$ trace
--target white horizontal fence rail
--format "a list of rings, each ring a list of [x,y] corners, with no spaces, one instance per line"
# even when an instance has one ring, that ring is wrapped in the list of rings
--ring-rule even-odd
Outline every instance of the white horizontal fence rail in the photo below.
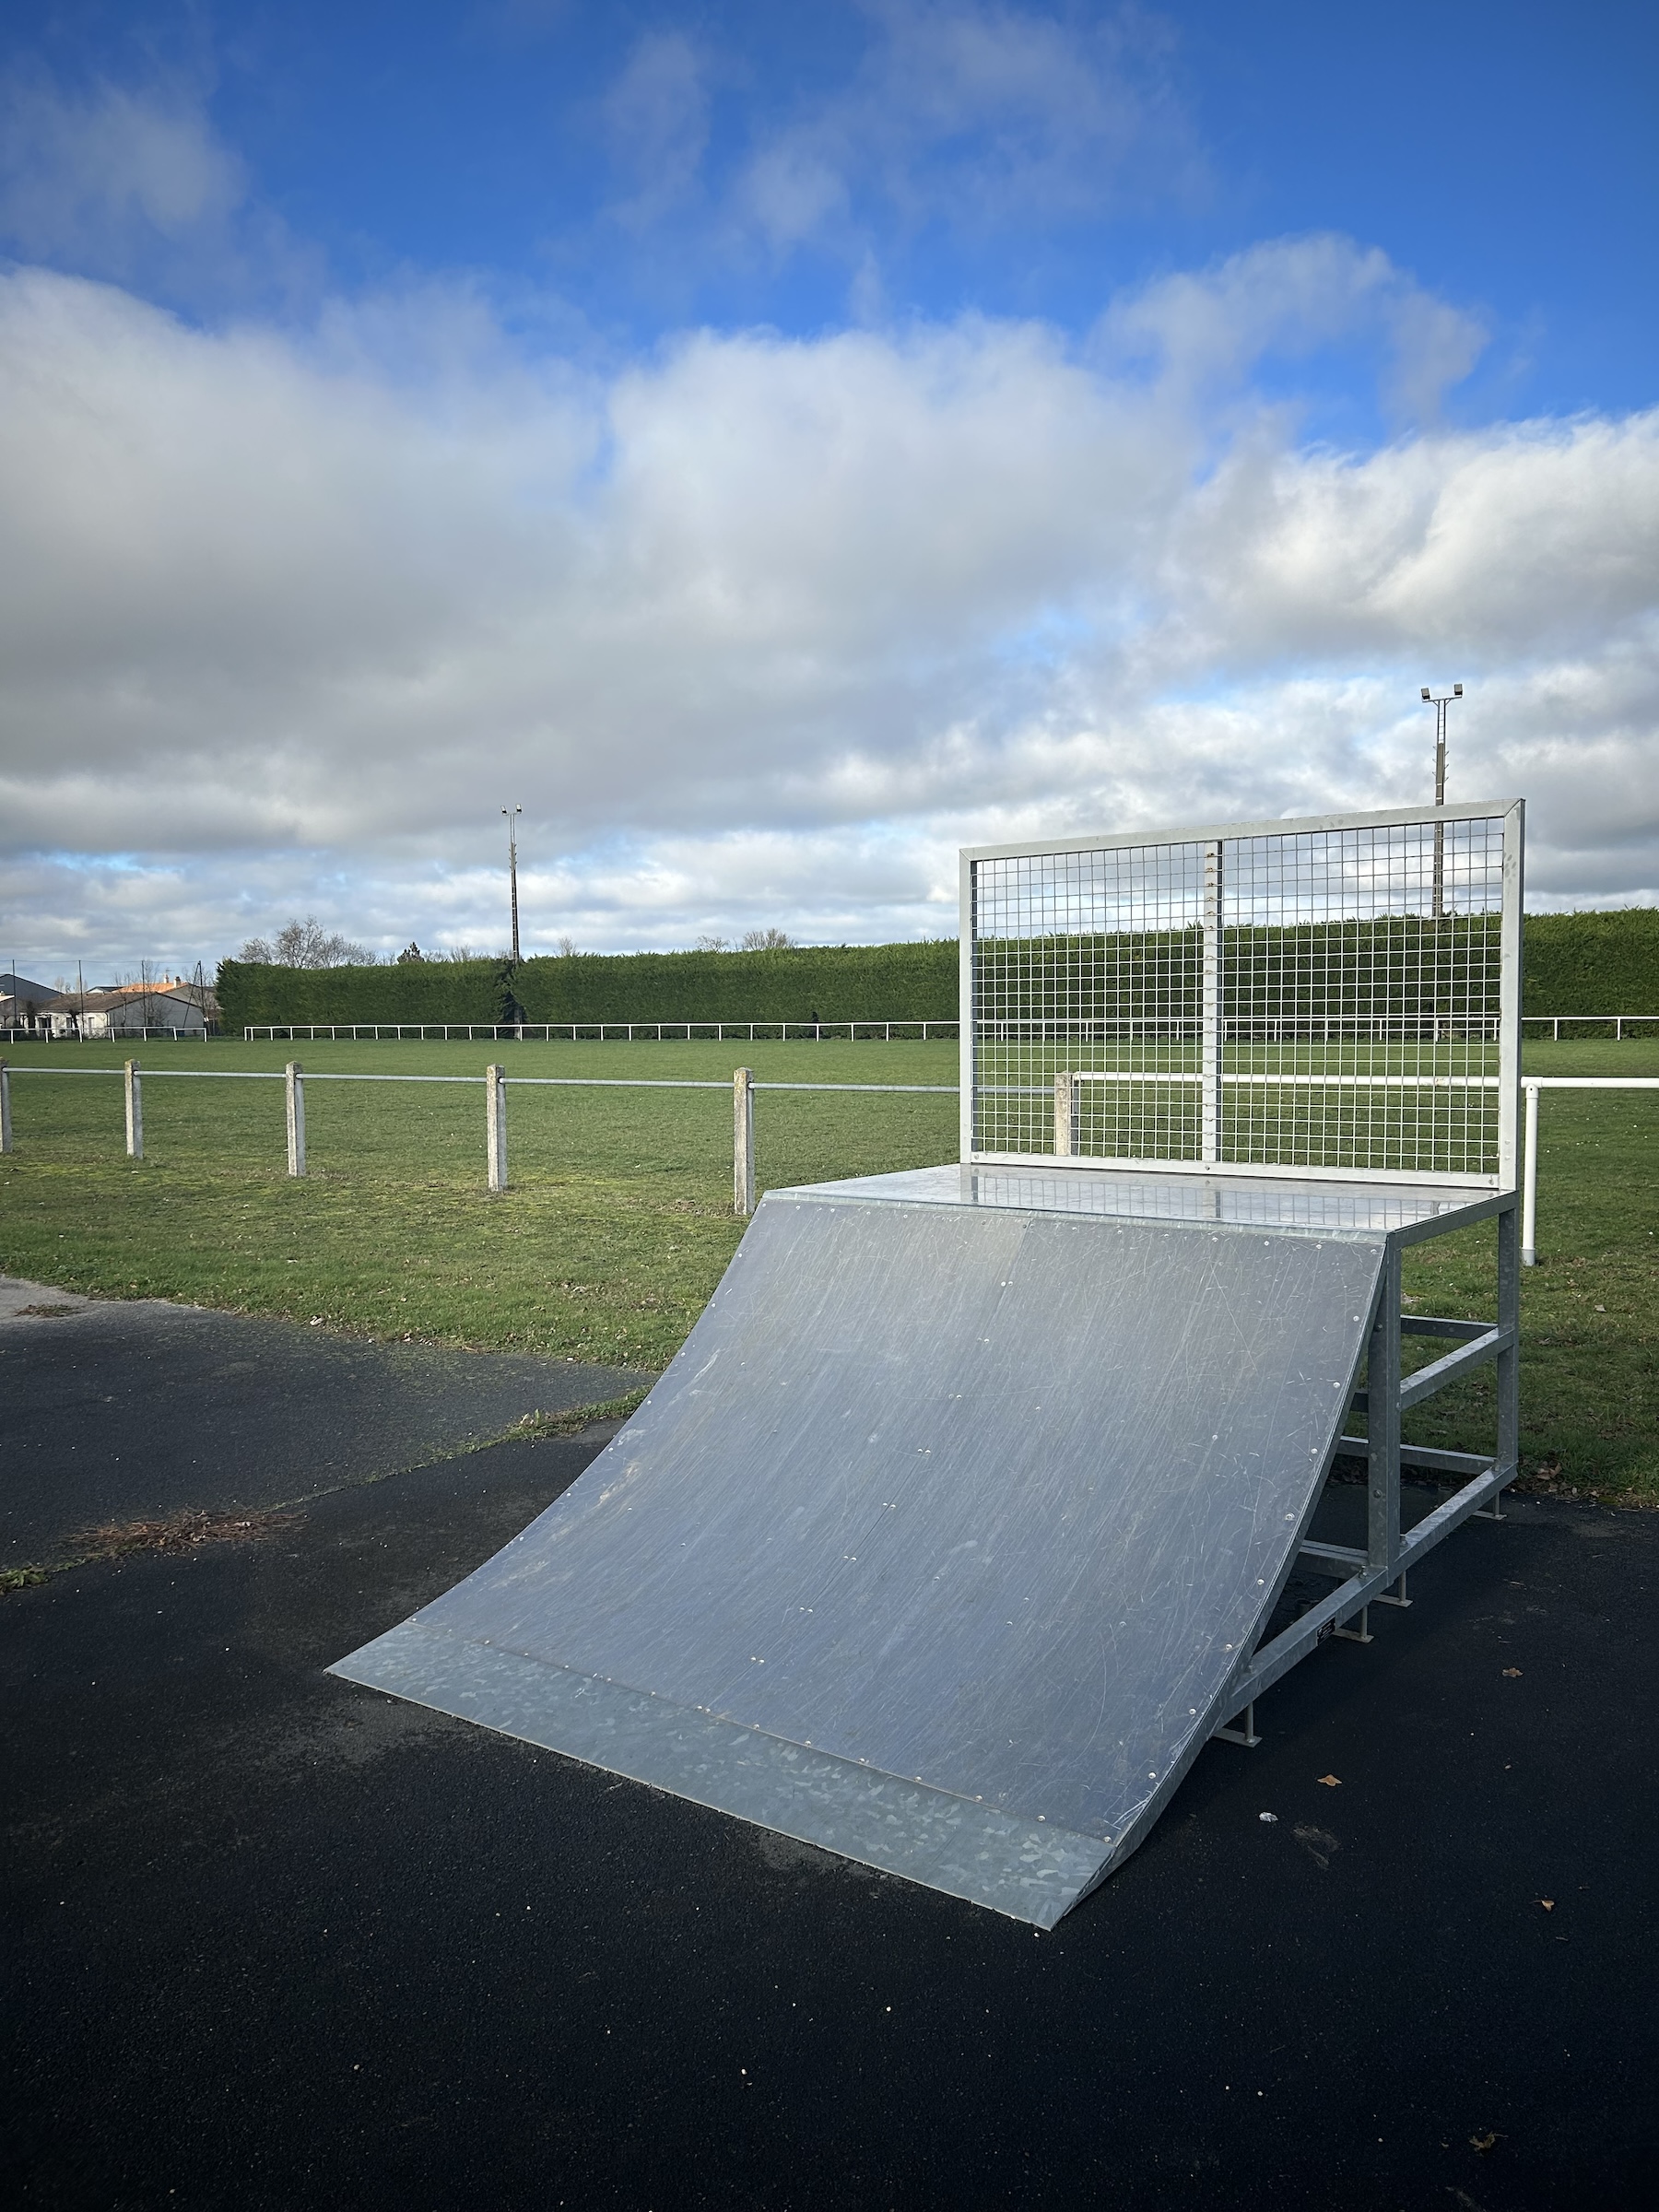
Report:
[[[957,1096],[956,1085],[756,1081],[749,1070],[736,1070],[732,1084],[707,1078],[510,1077],[497,1065],[476,1076],[363,1073],[336,1071],[307,1072],[296,1062],[280,1070],[150,1069],[152,1079],[283,1083],[288,1176],[306,1175],[304,1086],[320,1082],[480,1086],[486,1088],[487,1187],[493,1192],[507,1189],[506,1092],[508,1088],[660,1089],[734,1092],[735,1101],[734,1163],[735,1210],[742,1218],[753,1211],[755,1160],[753,1093],[761,1091]],[[9,1078],[16,1074],[60,1077],[107,1077],[124,1082],[128,1155],[143,1159],[141,1076],[136,1061],[121,1067],[80,1068],[36,1065],[16,1067],[0,1061],[0,1150],[13,1150]]]
[[[1525,1267],[1536,1265],[1535,1225],[1538,1147],[1539,1094],[1542,1090],[1659,1090],[1659,1077],[1524,1077],[1524,1108],[1521,1261]]]
[[[1622,1041],[1627,1028],[1640,1025],[1659,1026],[1659,1014],[1561,1014],[1522,1016],[1523,1029],[1549,1026],[1553,1041],[1559,1041],[1562,1024],[1612,1026],[1616,1041]]]
[[[956,1038],[959,1019],[955,1018],[881,1018],[846,1021],[796,1021],[767,1020],[480,1024],[305,1023],[248,1026],[241,1031],[244,1041],[311,1040],[383,1041],[413,1040],[626,1041],[819,1041],[839,1038],[892,1041],[894,1031],[919,1031],[922,1042],[933,1036]]]
[[[241,1041],[379,1040],[634,1041],[762,1041],[839,1038],[892,1041],[893,1031],[919,1032],[921,1041],[959,1036],[959,1018],[887,1018],[850,1022],[694,1022],[482,1025],[445,1024],[293,1024],[244,1026]],[[1227,1043],[1414,1041],[1426,1025],[1386,1017],[1353,1018],[1271,1016],[1254,1019],[1228,1018],[1223,1026]],[[1202,1023],[1177,1018],[1082,1022],[1057,1018],[999,1025],[999,1041],[1108,1042],[1159,1036],[1165,1041],[1198,1041]],[[133,1041],[220,1041],[220,1033],[174,1028],[120,1030],[104,1037],[44,1037],[32,1029],[0,1027],[0,1041],[72,1044]],[[1659,1014],[1572,1014],[1521,1016],[1523,1030],[1547,1030],[1558,1042],[1564,1024],[1610,1028],[1617,1041],[1643,1028],[1659,1029]]]
[[[338,1072],[306,1073],[295,1063],[286,1070],[150,1069],[151,1079],[279,1082],[288,1087],[288,1172],[300,1177],[305,1174],[304,1083],[318,1082],[487,1085],[491,1077]],[[1535,1265],[1539,1098],[1541,1090],[1659,1090],[1659,1077],[1524,1077],[1524,1110],[1522,1240],[1522,1264]],[[13,1151],[10,1079],[16,1076],[107,1078],[122,1082],[128,1099],[136,1091],[135,1132],[129,1122],[129,1150],[142,1158],[142,1109],[137,1064],[124,1067],[75,1068],[0,1063],[0,1154]],[[955,1096],[958,1086],[756,1081],[751,1075],[739,1094],[748,1099],[747,1141],[735,1135],[735,1180],[744,1173],[743,1151],[747,1153],[747,1190],[753,1190],[753,1093],[759,1091]],[[534,1077],[506,1076],[500,1088],[515,1088],[727,1090],[726,1082],[711,1078]],[[1054,1077],[1055,1149],[1063,1157],[1069,1153],[1076,1119],[1076,1085],[1146,1078],[1115,1071],[1077,1071]],[[1047,1096],[1049,1086],[998,1086],[982,1088],[1013,1096]],[[1400,1077],[1397,1082],[1490,1082],[1485,1077]],[[1197,1082],[1201,1077],[1184,1072],[1163,1075],[1161,1081]],[[501,1184],[505,1188],[504,1117],[500,1137]]]
[[[35,1029],[0,1027],[0,1041],[14,1042],[52,1043],[118,1043],[134,1041],[159,1040],[199,1043],[214,1036],[215,1032],[175,1027],[118,1028],[96,1036],[53,1036]]]
[[[1213,1028],[1221,1044],[1318,1044],[1473,1041],[1496,1042],[1500,1037],[1497,1016],[1274,1015],[1218,1018]],[[1148,1042],[1202,1044],[1206,1031],[1202,1017],[1175,1014],[1143,1018],[987,1017],[978,1025],[981,1039],[1000,1043],[1076,1043]],[[1592,1018],[1560,1017],[1567,1021]]]

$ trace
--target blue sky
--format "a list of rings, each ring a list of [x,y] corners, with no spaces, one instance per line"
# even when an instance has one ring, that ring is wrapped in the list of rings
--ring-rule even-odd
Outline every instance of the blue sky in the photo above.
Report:
[[[1652,900],[1659,882],[1656,782],[1655,18],[1631,6],[638,6],[483,0],[477,6],[12,6],[0,32],[0,467],[8,488],[0,564],[16,645],[0,677],[0,925],[37,966],[213,957],[303,911],[379,946],[497,939],[496,791],[524,800],[531,942],[666,945],[777,921],[812,939],[948,929],[952,852],[962,837],[1400,802],[1421,782],[1418,680],[1468,682],[1456,770],[1535,800],[1535,894],[1546,904]]]

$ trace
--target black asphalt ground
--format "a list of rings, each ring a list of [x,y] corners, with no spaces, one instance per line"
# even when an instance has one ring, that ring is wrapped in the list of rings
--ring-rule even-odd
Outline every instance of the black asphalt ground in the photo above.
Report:
[[[6,1823],[4,2172],[24,2206],[259,2207],[1168,2206],[1518,2208],[1659,2203],[1659,2018],[1654,1973],[1657,1519],[1534,1500],[1458,1534],[1416,1575],[1411,1610],[1375,1616],[1372,1645],[1328,1644],[1261,1704],[1261,1748],[1208,1747],[1159,1830],[1124,1871],[1048,1936],[326,1676],[323,1669],[480,1561],[563,1487],[598,1447],[596,1438],[500,1446],[322,1497],[272,1541],[79,1568],[0,1601]],[[288,1379],[268,1356],[261,1368],[274,1419]]]
[[[523,1416],[618,1396],[649,1378],[626,1371],[507,1355],[454,1353],[412,1343],[381,1344],[291,1323],[242,1317],[156,1300],[105,1302],[0,1277],[0,1432],[6,1454],[0,1483],[0,1569],[50,1558],[76,1529],[193,1506],[219,1511],[267,1505],[343,1483],[373,1480],[505,1432]]]

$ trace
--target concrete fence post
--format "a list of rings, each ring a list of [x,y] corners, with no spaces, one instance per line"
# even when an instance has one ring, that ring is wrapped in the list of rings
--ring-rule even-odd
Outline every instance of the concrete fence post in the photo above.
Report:
[[[751,1070],[744,1066],[734,1073],[734,1207],[738,1218],[748,1218],[755,1211],[756,1196],[753,1074]]]
[[[290,1177],[301,1178],[306,1175],[306,1146],[303,1074],[301,1064],[292,1060],[286,1065],[286,1109],[288,1159],[288,1172]]]
[[[126,1152],[129,1158],[142,1159],[144,1155],[141,1081],[138,1061],[129,1060],[124,1063],[124,1096]]]
[[[504,1191],[508,1185],[506,1112],[504,1067],[492,1063],[486,1070],[488,1186],[491,1192]]]
[[[10,1089],[9,1085],[9,1068],[5,1059],[0,1059],[0,1154],[9,1154],[13,1148]]]
[[[1054,1151],[1060,1158],[1073,1157],[1077,1150],[1080,1088],[1076,1073],[1059,1071],[1054,1077]]]

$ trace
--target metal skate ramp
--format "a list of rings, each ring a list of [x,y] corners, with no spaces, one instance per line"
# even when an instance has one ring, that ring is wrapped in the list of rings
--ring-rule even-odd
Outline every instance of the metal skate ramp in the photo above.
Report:
[[[646,1404],[564,1496],[472,1577],[332,1670],[1042,1926],[1049,1925],[1139,1842],[1213,1730],[1288,1575],[1324,1480],[1363,1355],[1391,1223],[1151,1219],[959,1192],[898,1193],[893,1178],[768,1194],[712,1303]]]

